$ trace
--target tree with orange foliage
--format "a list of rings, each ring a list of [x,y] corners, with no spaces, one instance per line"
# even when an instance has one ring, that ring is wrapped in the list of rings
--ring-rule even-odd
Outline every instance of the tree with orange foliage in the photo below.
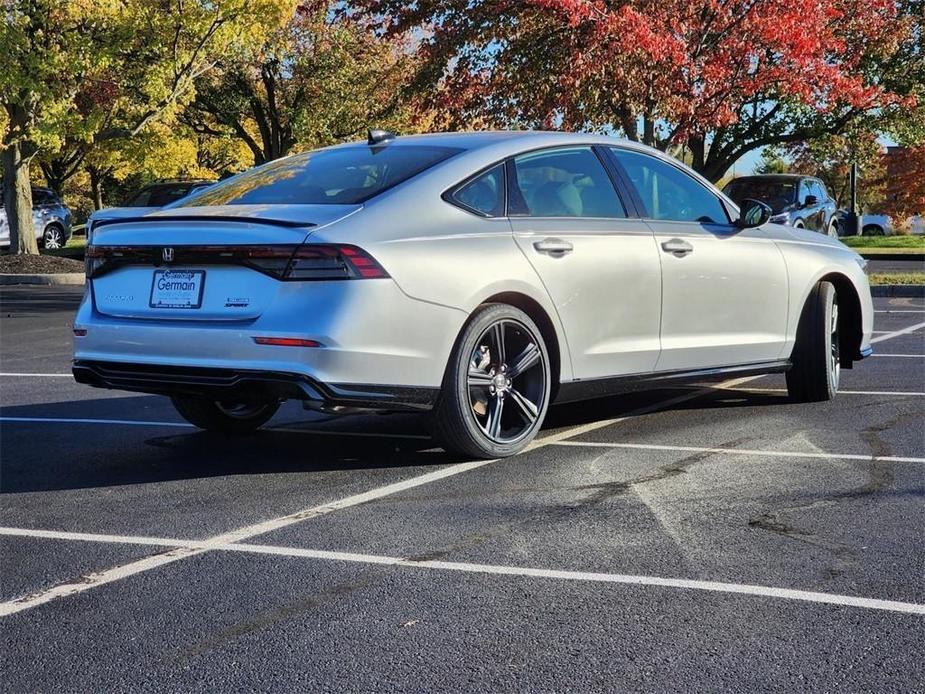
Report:
[[[765,146],[783,145],[837,132],[866,115],[884,113],[916,104],[910,88],[901,81],[904,65],[894,65],[894,56],[922,56],[904,49],[921,35],[920,0],[417,0],[356,0],[351,5],[378,19],[383,32],[422,35],[419,52],[425,62],[416,83],[449,116],[452,127],[468,127],[476,118],[502,126],[621,131],[626,137],[663,149],[686,148],[694,168],[715,182],[742,155]]]

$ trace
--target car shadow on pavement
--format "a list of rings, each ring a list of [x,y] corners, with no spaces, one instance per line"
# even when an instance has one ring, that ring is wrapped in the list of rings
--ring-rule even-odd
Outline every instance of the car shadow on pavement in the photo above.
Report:
[[[409,415],[326,417],[289,407],[265,428],[245,436],[224,436],[184,426],[163,397],[139,396],[49,403],[2,408],[3,417],[50,419],[103,419],[162,422],[164,426],[56,421],[40,422],[4,422],[0,451],[0,493],[16,493],[142,484],[233,475],[250,475],[394,468],[430,467],[460,462],[464,459],[447,454],[428,436],[427,416]],[[544,430],[576,426],[622,416],[693,391],[689,389],[671,389],[624,395],[550,408]],[[665,411],[684,408],[748,406],[782,403],[781,397],[723,391],[721,400],[704,397],[670,406]]]

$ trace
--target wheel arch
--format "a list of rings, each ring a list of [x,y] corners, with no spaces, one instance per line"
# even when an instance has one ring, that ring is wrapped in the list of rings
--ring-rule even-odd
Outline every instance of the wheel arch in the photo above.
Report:
[[[554,400],[561,382],[562,352],[557,332],[552,320],[544,308],[534,299],[524,294],[513,291],[505,291],[493,295],[485,299],[481,304],[496,303],[504,303],[515,307],[523,311],[536,323],[547,346],[550,360],[551,387],[550,402]]]
[[[851,368],[851,364],[859,354],[863,337],[863,318],[860,297],[856,287],[849,277],[839,272],[830,272],[817,279],[816,283],[824,281],[829,282],[834,286],[838,300],[839,312],[839,326],[841,362],[844,368]]]

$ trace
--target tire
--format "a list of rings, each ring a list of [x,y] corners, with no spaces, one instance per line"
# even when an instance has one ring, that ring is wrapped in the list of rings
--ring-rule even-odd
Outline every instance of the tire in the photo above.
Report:
[[[801,229],[805,229],[805,225],[803,221],[802,220],[798,220],[794,223],[793,227]]]
[[[538,326],[522,311],[507,304],[485,304],[472,315],[458,338],[448,364],[440,397],[433,415],[434,434],[448,452],[474,458],[488,459],[510,456],[522,451],[533,439],[543,423],[549,403],[551,379],[548,351]]]
[[[833,219],[829,224],[827,234],[828,232],[828,236],[838,239],[840,236],[838,223]]]
[[[64,247],[67,241],[65,238],[64,231],[58,224],[50,224],[45,230],[42,239],[42,247],[48,249],[59,249]]]
[[[862,230],[862,236],[885,236],[883,228],[877,225],[865,225]]]
[[[791,359],[793,365],[786,375],[788,393],[793,400],[799,402],[818,402],[831,400],[838,390],[840,374],[840,354],[837,295],[832,283],[822,281],[813,288],[804,306],[797,332],[797,339]]]
[[[279,402],[246,404],[230,403],[222,403],[202,398],[186,397],[172,397],[172,402],[179,414],[188,422],[201,429],[225,434],[238,435],[252,432],[267,422],[276,412],[280,406]]]

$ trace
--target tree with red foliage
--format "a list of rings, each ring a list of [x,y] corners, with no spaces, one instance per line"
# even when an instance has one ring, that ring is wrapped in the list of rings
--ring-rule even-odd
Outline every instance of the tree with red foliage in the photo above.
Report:
[[[901,219],[916,215],[925,215],[925,145],[914,147],[902,147],[892,148],[884,157],[885,176],[884,180],[885,192],[882,212]]]
[[[686,148],[695,169],[715,181],[741,156],[763,146],[785,144],[839,131],[863,116],[915,103],[910,90],[896,91],[879,83],[878,77],[915,33],[915,8],[922,0],[417,0],[357,0],[352,7],[379,19],[382,31],[419,35],[424,65],[415,86],[432,92],[435,104],[446,114],[448,128],[481,125],[620,131],[627,137],[663,149]]]

